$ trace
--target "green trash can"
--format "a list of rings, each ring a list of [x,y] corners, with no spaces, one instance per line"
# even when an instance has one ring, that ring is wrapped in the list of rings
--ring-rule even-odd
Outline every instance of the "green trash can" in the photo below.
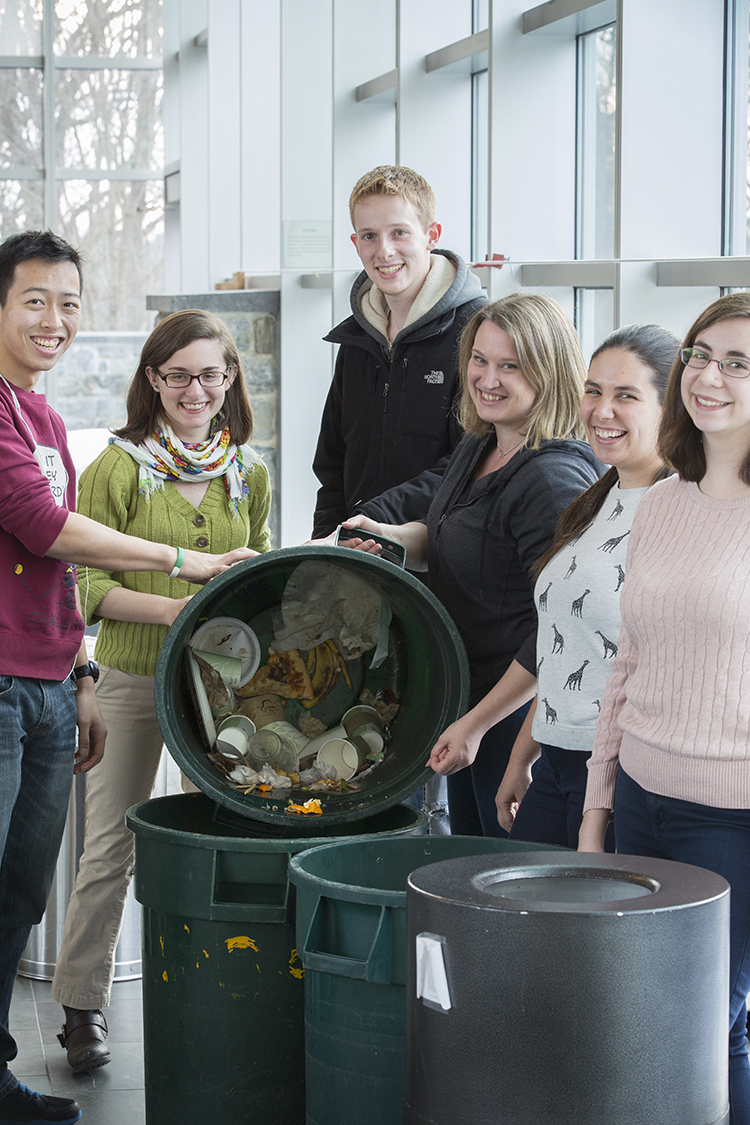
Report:
[[[232,813],[279,826],[292,822],[295,834],[299,820],[284,813],[288,801],[280,794],[244,793],[227,780],[207,758],[196,724],[184,656],[192,635],[204,621],[218,617],[238,618],[250,625],[265,651],[274,634],[273,625],[284,588],[300,563],[313,561],[332,564],[368,582],[382,597],[382,610],[391,613],[390,629],[386,629],[389,656],[375,669],[369,652],[351,667],[352,692],[338,713],[321,715],[326,726],[336,725],[347,708],[357,702],[361,687],[379,690],[398,684],[400,709],[390,725],[391,738],[385,759],[359,787],[352,786],[347,792],[314,793],[322,801],[321,821],[329,825],[358,820],[407,798],[432,774],[425,764],[430,750],[443,730],[467,709],[469,681],[468,663],[461,637],[450,615],[424,584],[394,564],[365,553],[330,546],[281,549],[237,565],[213,580],[190,600],[171,628],[162,647],[155,675],[156,714],[168,749],[183,771],[198,787]],[[318,718],[317,707],[309,713]]]
[[[425,585],[389,562],[360,552],[322,546],[279,550],[238,564],[215,579],[191,599],[168,632],[154,676],[157,715],[167,749],[202,793],[158,799],[130,809],[127,822],[135,835],[136,862],[135,891],[143,907],[143,973],[146,1110],[148,1125],[201,1125],[212,1119],[220,1125],[302,1125],[304,1114],[303,970],[294,938],[294,892],[286,879],[290,856],[340,837],[426,833],[425,817],[399,804],[430,775],[425,761],[440,732],[466,710],[469,666],[455,623]],[[331,696],[308,713],[331,728],[366,688],[374,695],[398,689],[399,711],[392,720],[385,758],[366,779],[343,792],[282,790],[263,793],[240,790],[212,763],[195,713],[186,651],[196,630],[209,618],[239,618],[254,631],[264,655],[273,636],[282,592],[300,564],[311,560],[336,566],[367,581],[379,595],[383,660],[374,669],[370,653],[351,662],[337,682],[336,710]],[[289,792],[297,803],[307,795],[320,799],[321,814],[298,817],[287,812]]]
[[[304,973],[295,940],[295,893],[287,879],[289,858],[299,851],[323,845],[340,836],[362,840],[362,834],[425,834],[426,815],[399,804],[357,822],[328,827],[324,836],[257,838],[214,819],[215,805],[201,793],[162,797],[135,806],[127,812],[127,822],[135,837],[135,894],[143,909],[143,996],[146,1120],[151,1125],[303,1125],[305,1118],[304,1046]]]
[[[502,853],[559,850],[549,846],[491,838],[452,836],[336,842],[299,855],[290,861],[289,879],[297,887],[297,947],[305,972],[306,1125],[400,1125],[403,1121],[405,1083],[406,957],[406,889],[408,877],[415,869],[447,859]]]

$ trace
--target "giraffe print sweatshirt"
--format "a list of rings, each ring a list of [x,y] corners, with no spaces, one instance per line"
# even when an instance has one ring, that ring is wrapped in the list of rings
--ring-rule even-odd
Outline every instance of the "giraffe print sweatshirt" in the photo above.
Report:
[[[632,527],[621,603],[622,625],[613,670],[602,704],[589,771],[585,808],[612,808],[618,764],[646,791],[714,807],[750,809],[750,497],[722,501],[704,495],[696,484],[673,477],[654,485],[641,502]]]
[[[648,489],[642,488],[623,490],[614,485],[590,526],[551,560],[538,577],[534,594],[537,611],[537,659],[538,701],[532,733],[535,740],[558,748],[591,752],[600,705],[615,654],[620,626],[620,592],[624,579],[629,532],[638,505]]]

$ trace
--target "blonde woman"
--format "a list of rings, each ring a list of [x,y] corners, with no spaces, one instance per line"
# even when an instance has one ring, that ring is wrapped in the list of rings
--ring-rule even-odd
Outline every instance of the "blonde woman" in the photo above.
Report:
[[[461,401],[459,415],[465,435],[452,456],[425,524],[383,525],[359,516],[346,525],[386,535],[405,544],[409,569],[429,569],[429,585],[453,616],[466,645],[471,671],[471,712],[447,729],[431,751],[430,764],[437,773],[447,775],[452,833],[505,836],[497,822],[494,797],[534,691],[535,627],[532,566],[551,544],[558,518],[571,501],[598,478],[598,465],[590,448],[583,440],[578,410],[587,370],[572,323],[557,303],[540,295],[515,294],[480,309],[466,326],[460,342]],[[480,702],[504,675],[502,699],[494,699],[489,722]]]

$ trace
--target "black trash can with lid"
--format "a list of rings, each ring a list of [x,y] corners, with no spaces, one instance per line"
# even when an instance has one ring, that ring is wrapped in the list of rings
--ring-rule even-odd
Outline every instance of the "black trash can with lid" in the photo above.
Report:
[[[297,889],[297,947],[305,972],[305,1032],[307,1125],[403,1125],[406,995],[406,887],[409,874],[421,867],[447,859],[478,855],[512,861],[514,853],[561,851],[551,845],[523,843],[504,839],[450,835],[425,838],[381,837],[355,841],[337,841],[294,857],[290,864],[290,879]]]
[[[296,950],[294,890],[286,876],[290,856],[343,836],[426,833],[425,816],[398,803],[424,781],[428,752],[442,730],[466,708],[468,669],[462,642],[450,617],[424,585],[394,565],[359,552],[321,547],[280,550],[235,566],[198,593],[180,614],[164,643],[156,673],[157,714],[166,745],[185,773],[204,792],[146,802],[127,813],[136,844],[136,895],[144,908],[144,1035],[147,1125],[198,1125],[211,1115],[226,1125],[256,1120],[264,1125],[302,1125],[304,1114],[303,970]],[[314,793],[321,803],[321,814],[304,818],[287,813],[290,790],[244,793],[210,761],[191,693],[186,652],[193,634],[205,621],[219,617],[237,618],[252,626],[264,651],[273,634],[273,619],[286,584],[301,561],[322,560],[362,576],[380,593],[388,657],[377,669],[369,669],[369,653],[349,665],[352,697],[340,696],[337,707],[357,702],[359,688],[397,684],[399,703],[384,761],[372,772],[369,784],[340,793]],[[291,791],[296,801],[310,794]]]
[[[700,868],[653,858],[612,855],[535,853],[526,855],[447,860],[412,873],[407,890],[407,1064],[406,1125],[542,1125],[726,1125],[728,1119],[728,957],[729,885],[720,876]]]

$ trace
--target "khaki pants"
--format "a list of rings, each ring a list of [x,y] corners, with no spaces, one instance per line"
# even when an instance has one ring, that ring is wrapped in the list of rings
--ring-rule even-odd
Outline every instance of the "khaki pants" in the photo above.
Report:
[[[133,869],[133,836],[125,824],[125,811],[132,805],[150,798],[159,764],[163,742],[156,718],[153,693],[154,677],[121,672],[104,666],[95,691],[108,731],[103,761],[86,775],[86,820],[84,852],[66,916],[63,940],[52,986],[52,999],[73,1008],[98,1009],[108,1005],[114,969],[114,954],[122,922],[125,900]]]

